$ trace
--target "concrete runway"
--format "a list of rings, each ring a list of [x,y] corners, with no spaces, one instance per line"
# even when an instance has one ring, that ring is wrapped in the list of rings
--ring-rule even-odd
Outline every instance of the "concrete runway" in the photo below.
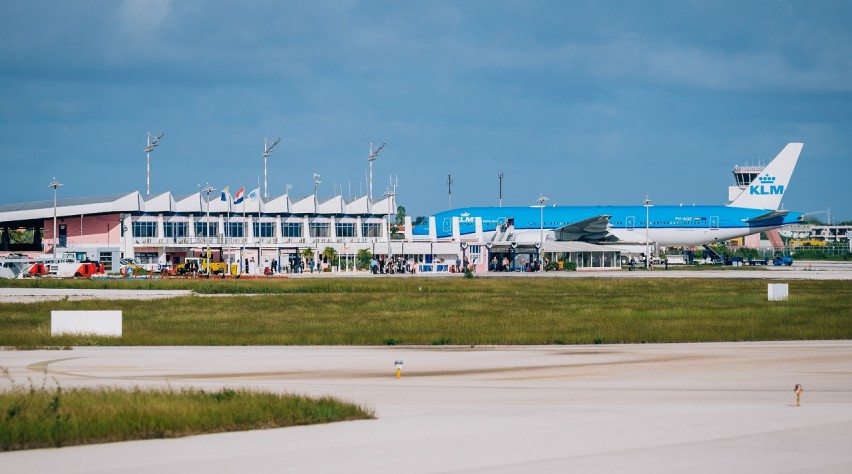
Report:
[[[773,472],[852,473],[852,341],[810,342],[504,347],[291,347],[77,348],[67,351],[0,351],[0,363],[19,384],[55,377],[63,387],[96,385],[198,387],[213,390],[226,386],[341,397],[375,409],[378,420],[66,448],[0,453],[0,473],[60,472],[69,473],[352,472],[391,473],[665,472],[734,473]],[[803,384],[802,406],[795,407],[794,384]],[[401,380],[394,377],[394,360],[404,361]]]
[[[852,473],[852,341],[815,342],[499,347],[235,347],[77,348],[67,351],[0,351],[0,364],[18,384],[57,380],[62,386],[197,387],[213,390],[223,387],[247,387],[271,391],[337,396],[375,409],[378,420],[54,449],[0,453],[1,473],[216,472],[526,473],[531,472],[763,472]],[[540,274],[499,274],[510,277],[694,278],[852,279],[849,264],[795,266],[745,271],[564,272]],[[169,297],[190,293],[165,291],[0,289],[0,301]],[[803,384],[802,406],[795,407],[794,384]],[[394,379],[394,360],[404,360],[402,379]],[[0,390],[10,383],[0,379]]]

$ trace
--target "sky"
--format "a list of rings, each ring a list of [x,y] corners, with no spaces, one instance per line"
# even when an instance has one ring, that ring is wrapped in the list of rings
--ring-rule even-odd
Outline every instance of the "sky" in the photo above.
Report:
[[[767,164],[789,141],[805,144],[782,206],[825,221],[852,220],[852,27],[852,1],[513,1],[491,0],[441,1],[264,1],[143,0],[57,1],[6,0],[0,20],[0,168],[4,177],[0,204],[52,199],[51,179],[60,180],[59,198],[146,191],[146,133],[166,134],[151,156],[151,194],[189,195],[208,184],[216,189],[263,186],[263,138],[282,138],[268,159],[268,195],[308,196],[314,192],[314,173],[320,174],[319,197],[366,195],[369,147],[387,143],[374,164],[374,197],[379,198],[395,181],[398,201],[413,216],[428,215],[454,207],[499,205],[499,173],[503,173],[502,205],[533,206],[542,194],[554,205],[641,205],[647,194],[654,204],[725,204],[734,164]]]

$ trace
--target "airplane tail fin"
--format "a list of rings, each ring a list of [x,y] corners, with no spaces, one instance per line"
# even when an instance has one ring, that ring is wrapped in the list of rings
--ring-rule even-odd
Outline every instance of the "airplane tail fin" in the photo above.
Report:
[[[794,169],[803,146],[803,143],[789,143],[760,173],[741,194],[727,206],[733,207],[774,210],[779,208],[783,195],[787,188]]]

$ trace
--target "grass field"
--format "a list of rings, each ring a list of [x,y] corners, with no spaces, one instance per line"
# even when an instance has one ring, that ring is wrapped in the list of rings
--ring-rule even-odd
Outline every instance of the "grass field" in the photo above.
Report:
[[[203,296],[144,301],[68,301],[0,305],[0,346],[22,349],[90,345],[332,345],[455,344],[468,345],[624,343],[852,339],[852,285],[845,281],[791,281],[789,301],[767,302],[767,281],[719,279],[630,279],[354,278],[319,279],[94,281],[86,280],[36,280],[1,282],[5,286],[33,286],[62,288],[149,289],[190,289]],[[85,390],[19,386],[0,391],[0,451],[296,425],[373,417],[369,410],[328,399],[312,400],[300,397],[227,390],[210,393],[197,390],[155,391],[105,389]],[[50,310],[122,310],[124,337],[50,336]]]
[[[767,281],[719,279],[602,279],[380,278],[322,279],[95,281],[37,280],[11,283],[48,287],[192,289],[201,294],[230,296],[197,296],[148,301],[77,301],[0,305],[0,345],[18,348],[87,345],[321,345],[446,344],[476,345],[493,344],[556,344],[851,339],[852,331],[852,285],[843,281],[791,281],[789,301],[767,302]],[[72,336],[50,337],[50,310],[123,310],[124,329],[121,339]]]
[[[0,390],[0,410],[3,422],[0,426],[0,452],[5,451],[122,441],[136,439],[170,438],[205,433],[272,428],[374,418],[372,411],[349,403],[344,403],[328,397],[316,399],[295,395],[283,395],[243,390],[224,389],[214,392],[192,389],[170,390],[128,390],[112,388],[84,389],[67,389],[42,385],[38,387],[15,386],[7,390]]]

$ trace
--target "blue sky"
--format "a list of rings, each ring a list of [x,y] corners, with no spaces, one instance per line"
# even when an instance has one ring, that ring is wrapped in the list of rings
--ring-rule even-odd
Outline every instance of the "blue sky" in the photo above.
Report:
[[[452,206],[498,205],[498,173],[503,172],[503,205],[533,205],[541,193],[558,205],[641,204],[646,194],[657,204],[724,204],[734,164],[767,162],[790,141],[806,143],[783,206],[803,213],[831,209],[833,220],[852,219],[849,185],[852,170],[852,2],[832,1],[421,1],[109,1],[5,1],[0,24],[0,163],[5,178],[0,203],[52,199],[48,184],[55,175],[64,185],[59,195],[72,197],[145,190],[145,132],[167,132],[151,159],[151,193],[190,194],[204,185],[254,188],[263,177],[263,138],[282,138],[268,164],[270,195],[280,195],[290,183],[294,197],[313,193],[313,173],[321,174],[320,196],[332,196],[336,184],[345,197],[366,193],[369,143],[388,143],[374,165],[374,195],[382,194],[392,173],[398,180],[398,202],[415,216],[447,209],[447,175],[453,175]]]

